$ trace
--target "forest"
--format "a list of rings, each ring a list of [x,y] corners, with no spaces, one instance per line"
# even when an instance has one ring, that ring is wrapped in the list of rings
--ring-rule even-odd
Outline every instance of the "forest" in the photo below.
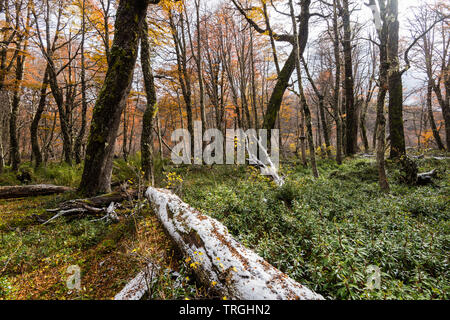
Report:
[[[447,300],[450,296],[449,248],[450,239],[450,4],[444,0],[85,0],[0,0],[0,300]]]

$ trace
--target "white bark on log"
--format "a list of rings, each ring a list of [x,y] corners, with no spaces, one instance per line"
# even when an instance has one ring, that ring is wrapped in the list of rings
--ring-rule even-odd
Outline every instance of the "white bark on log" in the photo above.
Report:
[[[47,195],[72,191],[75,189],[69,187],[52,185],[42,184],[36,185],[26,185],[20,186],[22,185],[12,186],[4,186],[0,187],[0,199],[17,198],[33,196],[38,196]]]
[[[159,266],[150,263],[134,278],[129,282],[127,284],[114,298],[114,300],[141,300],[142,298],[148,290],[153,280],[153,273],[159,272]]]
[[[149,187],[146,192],[146,196],[159,219],[185,256],[191,259],[192,266],[198,279],[203,285],[213,288],[217,293],[230,299],[243,300],[274,300],[278,299],[287,300],[293,299],[310,300],[321,300],[323,297],[295,281],[268,263],[254,252],[248,249],[232,238],[225,226],[218,221],[203,214],[181,201],[179,197],[167,190]]]

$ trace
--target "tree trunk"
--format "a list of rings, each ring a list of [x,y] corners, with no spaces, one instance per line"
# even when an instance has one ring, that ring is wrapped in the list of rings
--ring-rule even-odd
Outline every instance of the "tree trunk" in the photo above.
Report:
[[[79,189],[83,193],[91,195],[110,191],[110,186],[112,170],[112,161],[117,133],[126,98],[127,92],[131,82],[137,55],[139,32],[143,20],[144,20],[149,1],[129,1],[121,0],[118,6],[115,27],[115,35],[110,55],[106,77],[101,91],[95,105],[86,152],[85,165]]]
[[[351,26],[350,21],[349,0],[343,0],[342,20],[343,22],[344,34],[343,45],[345,78],[344,82],[345,96],[346,126],[345,139],[345,153],[349,156],[354,155],[357,151],[358,122],[355,102],[354,99],[354,82],[352,60]]]
[[[32,121],[30,128],[30,133],[32,149],[33,158],[35,162],[35,168],[38,168],[42,163],[42,155],[39,144],[38,137],[38,129],[40,120],[45,109],[46,104],[47,90],[49,79],[48,80],[49,67],[48,63],[45,71],[43,80],[40,91],[40,97],[37,109]]]
[[[342,164],[342,121],[340,113],[340,94],[341,72],[341,64],[339,44],[339,32],[337,12],[337,0],[333,0],[333,33],[334,37],[333,44],[333,48],[336,68],[335,75],[334,93],[333,100],[333,115],[336,125],[336,161],[338,165]]]
[[[177,25],[175,25],[174,17],[172,13],[170,13],[169,18],[170,25],[176,53],[178,73],[178,78],[182,91],[183,98],[185,103],[187,116],[187,128],[190,135],[192,138],[194,135],[193,121],[192,106],[192,102],[191,79],[188,69],[187,52],[184,25],[184,20],[183,13],[180,14],[180,24],[181,34],[178,33]],[[190,147],[192,157],[194,154],[194,144],[192,143]]]
[[[366,124],[366,118],[369,101],[367,99],[364,103],[364,105],[361,111],[360,120],[360,128],[361,138],[364,146],[364,150],[367,154],[369,151],[369,143],[367,135]]]
[[[399,32],[398,9],[398,0],[389,0],[388,15],[388,29],[387,46],[389,66],[388,78],[389,98],[389,128],[391,147],[390,158],[394,159],[406,154],[404,129],[403,114],[403,97],[402,76],[399,67]]]
[[[441,150],[445,150],[445,148],[443,144],[438,130],[435,122],[434,115],[432,107],[432,85],[429,80],[427,91],[427,111],[430,124],[437,147]]]
[[[296,51],[294,47],[279,74],[277,82],[272,92],[263,121],[263,129],[274,129],[276,121],[280,108],[285,90],[288,86],[290,78],[295,69]],[[298,36],[299,40],[298,53],[302,57],[307,42],[309,31],[309,17],[310,19],[309,7],[312,0],[301,0],[301,8],[299,28],[299,32]]]
[[[295,54],[295,59],[294,63],[296,68],[298,81],[297,79],[299,90],[301,107],[302,107],[305,118],[307,133],[307,138],[310,151],[310,158],[313,174],[316,179],[319,175],[317,169],[315,155],[315,149],[313,137],[311,118],[311,113],[308,105],[306,99],[303,88],[302,82],[301,71],[300,66],[302,58],[302,54],[299,50],[300,44],[299,34],[297,32],[297,27],[295,19],[295,14],[293,5],[292,0],[289,1],[292,23],[294,32],[295,42],[294,50]],[[301,30],[303,35],[302,41],[306,43],[307,41],[308,30]],[[309,1],[302,1],[302,12],[303,14],[305,3]],[[309,2],[307,10],[309,9]]]
[[[18,55],[16,62],[16,70],[14,86],[13,85],[14,92],[11,110],[10,121],[9,125],[10,133],[10,153],[12,170],[17,171],[20,163],[20,159],[19,144],[17,136],[17,120],[19,108],[21,97],[23,73],[23,69],[24,65],[25,57],[24,55]],[[21,50],[18,44],[17,50]]]
[[[157,101],[156,96],[156,92],[154,84],[154,80],[150,63],[150,48],[148,38],[148,26],[145,18],[142,25],[141,40],[141,64],[147,99],[147,105],[143,115],[141,141],[141,164],[145,179],[153,184],[154,183],[153,160],[153,141],[152,139],[153,123]]]
[[[377,98],[377,128],[376,135],[377,139],[376,154],[376,158],[378,169],[380,188],[387,193],[389,190],[389,185],[387,179],[385,168],[385,130],[386,122],[384,114],[385,99],[388,88],[388,72],[389,66],[387,48],[388,26],[387,24],[386,9],[383,1],[379,1],[381,14],[383,22],[382,28],[378,30],[380,43],[380,60],[379,83],[379,90]],[[377,12],[373,11],[374,17],[377,15]],[[378,10],[375,4],[374,10]]]
[[[86,97],[86,78],[85,80],[86,73],[84,52],[85,36],[85,29],[86,25],[85,16],[85,0],[83,0],[82,5],[82,30],[81,51],[81,69],[80,73],[81,89],[81,99],[82,107],[81,122],[81,126],[77,136],[75,144],[74,149],[75,160],[77,164],[81,163],[82,159],[82,147],[86,129],[87,100]]]
[[[169,191],[150,187],[146,192],[146,196],[159,219],[168,233],[175,242],[185,257],[190,259],[193,270],[199,282],[208,287],[218,296],[233,300],[294,299],[307,300],[314,299],[323,300],[322,296],[299,284],[261,258],[254,252],[246,248],[238,242],[228,233],[227,228],[218,221],[209,217],[190,207]]]

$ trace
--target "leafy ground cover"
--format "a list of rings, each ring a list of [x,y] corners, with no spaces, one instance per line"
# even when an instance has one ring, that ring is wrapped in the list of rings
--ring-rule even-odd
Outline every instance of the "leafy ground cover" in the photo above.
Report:
[[[448,299],[450,286],[449,267],[449,211],[449,161],[419,160],[420,171],[438,167],[440,174],[434,186],[411,187],[399,184],[399,170],[392,164],[388,167],[392,191],[389,195],[380,192],[377,183],[377,172],[372,160],[356,159],[339,166],[330,161],[322,160],[319,165],[321,177],[316,180],[311,177],[310,171],[295,163],[285,164],[281,171],[289,178],[283,188],[276,188],[270,180],[260,176],[255,169],[248,167],[225,167],[206,170],[180,170],[183,180],[183,186],[179,193],[188,203],[223,222],[242,243],[254,249],[263,257],[293,278],[329,298],[338,299]],[[369,266],[380,268],[380,289],[369,289],[368,282],[374,271]]]
[[[151,211],[147,204],[138,202],[126,203],[117,212],[121,221],[115,225],[102,221],[93,221],[94,217],[79,219],[59,218],[45,226],[39,223],[32,216],[44,214],[46,208],[56,208],[60,202],[79,197],[74,193],[67,194],[4,200],[0,200],[0,299],[111,299],[150,261],[163,267],[159,272],[155,271],[147,298],[152,299],[195,299],[205,294],[197,287],[187,265],[178,254],[176,249]],[[40,170],[33,174],[33,183],[42,182],[75,186],[79,177],[79,168],[54,165],[49,168]],[[81,272],[81,290],[70,290],[66,285],[68,266],[79,265]],[[13,174],[7,173],[0,177],[1,182],[19,183]],[[127,176],[131,183],[135,177]],[[21,170],[28,169],[26,164]]]
[[[223,222],[237,239],[293,278],[328,298],[337,299],[448,299],[450,290],[449,263],[450,231],[449,218],[449,160],[422,159],[418,161],[421,173],[437,167],[439,174],[433,185],[419,187],[402,185],[400,171],[392,162],[388,166],[391,191],[388,195],[379,190],[375,165],[371,159],[349,159],[339,167],[332,160],[319,160],[320,179],[312,178],[310,170],[295,161],[283,163],[281,170],[286,179],[286,184],[280,188],[253,168],[246,166],[171,166],[161,161],[157,162],[157,186],[171,189],[192,206]],[[127,204],[119,212],[121,223],[92,222],[90,218],[75,220],[61,218],[48,225],[40,225],[32,218],[33,214],[43,214],[45,208],[56,207],[59,202],[77,197],[76,193],[60,195],[9,200],[0,200],[0,299],[110,299],[150,260],[178,273],[163,272],[157,275],[147,298],[156,299],[195,299],[207,297],[207,292],[195,284],[188,263],[178,256],[175,248],[146,204],[139,212],[135,212],[137,203]],[[53,164],[32,174],[33,182],[43,182],[76,186],[79,180],[80,168]],[[131,158],[128,162],[116,160],[113,180],[126,181],[136,186],[140,184],[138,158]],[[82,271],[82,288],[80,292],[68,290],[65,283],[67,266],[78,264]],[[380,271],[380,289],[368,288],[374,267]],[[0,184],[12,184],[19,183],[13,174],[7,172],[0,176]],[[29,169],[26,163],[22,169]]]

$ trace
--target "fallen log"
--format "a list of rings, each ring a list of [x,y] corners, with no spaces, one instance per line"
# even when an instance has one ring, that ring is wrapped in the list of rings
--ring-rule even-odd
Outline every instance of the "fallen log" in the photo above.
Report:
[[[119,293],[115,295],[114,300],[141,300],[146,293],[150,290],[150,288],[154,281],[154,274],[158,273],[160,269],[159,266],[150,263],[129,282],[127,284]]]
[[[261,153],[263,154],[265,161],[261,161],[256,154],[253,153],[249,147],[247,148],[249,157],[248,160],[250,164],[259,167],[262,175],[270,176],[273,180],[277,186],[281,187],[285,183],[284,178],[279,175],[277,167],[275,166],[267,152],[267,149],[263,145],[260,140],[253,136],[252,138],[248,137],[246,139],[246,144],[249,145],[251,141],[250,140],[256,141]]]
[[[228,299],[247,300],[263,299],[272,300],[278,299],[287,300],[293,299],[310,300],[323,300],[322,296],[295,281],[271,265],[255,253],[232,238],[225,226],[218,221],[203,214],[181,201],[179,197],[167,190],[149,187],[145,194],[156,214],[168,233],[173,239],[189,262],[199,282],[210,288],[220,297],[226,296]]]
[[[433,182],[432,180],[437,174],[437,169],[433,169],[432,171],[419,174],[417,174],[417,184],[420,185],[425,185],[429,184]]]
[[[88,206],[93,207],[103,207],[107,206],[112,202],[120,203],[125,200],[132,200],[138,193],[134,191],[129,191],[127,192],[114,192],[93,197],[89,198],[69,200],[60,204],[59,207],[61,209],[68,209],[72,208]]]
[[[178,272],[171,270],[167,268],[162,269],[160,266],[154,263],[150,262],[131,280],[124,287],[119,293],[115,295],[114,300],[142,300],[147,293],[151,297],[151,292],[157,283],[162,273],[164,273],[169,276],[174,280],[174,288],[178,288],[182,286],[181,281],[181,276]]]
[[[8,186],[4,186],[0,187],[0,199],[18,198],[36,196],[48,195],[74,191],[74,189],[69,187],[44,184],[39,184],[37,185],[26,185]]]

